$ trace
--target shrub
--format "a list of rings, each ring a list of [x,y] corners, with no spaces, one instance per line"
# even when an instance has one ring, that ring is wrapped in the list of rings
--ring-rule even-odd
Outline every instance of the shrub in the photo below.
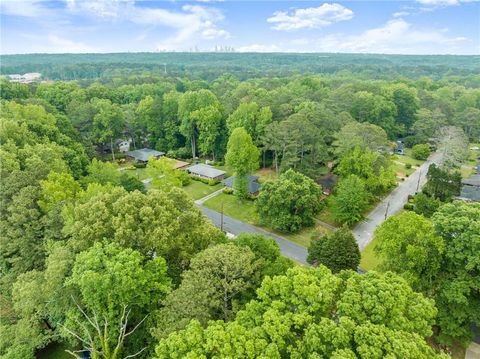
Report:
[[[420,160],[426,160],[430,154],[431,150],[430,151],[430,146],[427,144],[418,144],[412,147],[412,154],[415,159]]]
[[[405,164],[405,166],[406,169],[411,169],[412,167],[413,166],[409,163]]]
[[[141,162],[137,162],[132,165],[136,168],[146,168],[146,163]]]
[[[211,179],[207,181],[207,184],[211,186],[213,186],[217,184],[218,182],[217,180]]]
[[[414,205],[411,203],[407,203],[402,207],[406,210],[409,210],[410,211],[414,209]]]
[[[131,165],[125,168],[128,170],[136,170],[136,167],[133,165]]]
[[[233,194],[234,192],[235,191],[231,188],[226,187],[223,189],[223,193],[228,194]]]

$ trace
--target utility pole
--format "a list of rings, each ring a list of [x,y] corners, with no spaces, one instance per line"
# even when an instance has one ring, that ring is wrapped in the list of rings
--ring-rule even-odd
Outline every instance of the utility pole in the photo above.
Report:
[[[387,205],[385,213],[385,221],[387,219],[388,213],[390,202],[391,201],[387,202]]]
[[[420,181],[422,172],[420,168],[417,184],[416,191],[417,193],[419,189],[419,187]]]
[[[221,226],[220,228],[223,233],[223,228],[224,218],[223,220],[224,215],[224,211],[223,209],[224,203],[222,200],[221,205]]]

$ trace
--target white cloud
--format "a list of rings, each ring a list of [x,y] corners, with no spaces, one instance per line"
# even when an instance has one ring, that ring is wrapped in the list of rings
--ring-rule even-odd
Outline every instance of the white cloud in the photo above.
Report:
[[[397,54],[458,54],[462,53],[469,54],[480,52],[480,47],[472,48],[469,43],[470,40],[464,37],[454,37],[448,36],[448,29],[422,29],[418,28],[400,18],[391,20],[380,27],[370,29],[355,35],[348,35],[337,33],[314,39],[297,39],[279,44],[266,45],[256,44],[241,47],[236,50],[242,52],[317,52],[350,53],[374,53]]]
[[[94,1],[76,0],[69,0],[68,5],[68,9],[73,12],[84,14],[114,21],[127,21],[138,24],[156,26],[164,26],[173,29],[175,33],[157,44],[157,49],[166,50],[176,50],[180,47],[185,48],[192,45],[196,40],[209,40],[221,38],[229,38],[230,34],[226,30],[219,28],[218,24],[225,19],[221,11],[215,8],[196,5],[183,5],[180,11],[174,11],[161,8],[145,7],[136,6],[134,0],[98,0]]]
[[[407,16],[410,15],[410,12],[406,11],[401,11],[393,13],[393,15],[392,15],[394,18]]]
[[[238,52],[275,52],[284,51],[286,50],[281,50],[281,48],[276,45],[269,45],[253,44],[251,45],[244,46],[234,49]]]
[[[417,0],[417,2],[423,4],[423,5],[438,6],[449,6],[456,5],[460,4],[461,0]]]
[[[288,31],[306,28],[319,28],[327,26],[337,22],[351,19],[353,16],[353,11],[337,3],[325,3],[318,7],[314,8],[295,9],[293,12],[279,11],[275,12],[272,17],[268,18],[267,21],[273,24],[272,29],[279,30],[284,30]]]
[[[45,15],[48,11],[43,5],[41,1],[27,0],[16,1],[14,0],[5,0],[0,2],[0,10],[2,14],[7,15],[27,17],[39,17]]]
[[[338,34],[330,35],[320,39],[319,40],[316,47],[319,51],[336,52],[384,53],[415,54],[442,53],[455,53],[458,48],[464,42],[468,40],[463,37],[449,37],[445,34],[446,30],[416,29],[412,28],[411,24],[402,19],[395,19],[387,22],[384,26],[367,30],[359,35],[345,36]]]

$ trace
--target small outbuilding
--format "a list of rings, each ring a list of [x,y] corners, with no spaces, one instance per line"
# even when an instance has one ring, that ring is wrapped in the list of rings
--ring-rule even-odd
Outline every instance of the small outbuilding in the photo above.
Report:
[[[212,166],[204,164],[196,164],[187,168],[188,173],[189,173],[194,176],[210,180],[220,181],[224,179],[226,172],[215,168]]]
[[[157,159],[165,155],[165,153],[151,149],[145,148],[141,149],[132,151],[128,151],[126,154],[127,158],[132,159],[136,162],[147,163],[150,158],[154,158]]]
[[[254,195],[258,194],[258,193],[260,189],[260,184],[258,181],[258,176],[249,175],[247,176],[248,184],[248,193]],[[223,180],[222,183],[228,188],[234,189],[235,176],[233,176]]]
[[[191,164],[191,163],[179,160],[175,160],[174,167],[174,169],[179,170],[186,170]]]

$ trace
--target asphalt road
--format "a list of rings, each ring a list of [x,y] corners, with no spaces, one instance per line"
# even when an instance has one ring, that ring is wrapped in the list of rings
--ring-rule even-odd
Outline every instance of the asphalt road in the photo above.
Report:
[[[283,255],[293,260],[306,265],[307,249],[279,236],[233,218],[225,215],[223,217],[223,231],[236,235],[244,232],[264,235],[273,238],[278,244]],[[221,226],[221,214],[213,210],[198,204],[196,205],[202,210],[206,217],[210,219],[214,225],[220,228]]]
[[[417,193],[417,185],[419,190],[426,182],[426,174],[431,163],[439,164],[443,155],[439,153],[434,153],[430,158],[421,165],[418,169],[402,182],[383,200],[369,213],[365,220],[356,225],[353,232],[359,246],[360,250],[363,250],[372,239],[375,228],[383,222],[387,218],[397,213],[402,210],[404,205],[408,200],[408,196]]]

